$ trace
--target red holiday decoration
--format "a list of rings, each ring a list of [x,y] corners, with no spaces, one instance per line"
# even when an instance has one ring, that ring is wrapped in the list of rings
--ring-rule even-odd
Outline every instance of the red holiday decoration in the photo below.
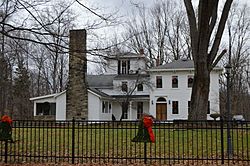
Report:
[[[153,121],[152,117],[148,116],[144,116],[143,120],[144,126],[147,130],[149,134],[151,142],[155,142],[155,137],[152,129]]]
[[[0,124],[0,141],[6,141],[11,140],[9,141],[13,142],[12,135],[12,126],[11,126],[13,121],[12,120],[9,116],[5,115],[3,116],[2,116]]]
[[[11,125],[13,121],[12,120],[8,115],[4,115],[3,117],[2,115],[1,122],[6,122],[10,125]]]
[[[153,117],[151,115],[145,114],[144,114],[139,124],[138,131],[137,135],[132,139],[132,142],[150,142],[154,143],[155,141],[155,137],[152,129],[153,121]]]

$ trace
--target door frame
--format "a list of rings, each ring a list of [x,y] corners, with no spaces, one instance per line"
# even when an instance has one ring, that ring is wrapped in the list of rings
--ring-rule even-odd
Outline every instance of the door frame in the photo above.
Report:
[[[158,119],[159,120],[167,120],[167,101],[165,97],[159,97],[156,101],[156,119]],[[164,106],[166,107],[162,109],[165,109],[165,119],[162,119],[162,115],[160,118],[160,119],[158,117],[158,110],[159,112],[162,106]],[[163,112],[159,113],[162,114],[162,113]]]

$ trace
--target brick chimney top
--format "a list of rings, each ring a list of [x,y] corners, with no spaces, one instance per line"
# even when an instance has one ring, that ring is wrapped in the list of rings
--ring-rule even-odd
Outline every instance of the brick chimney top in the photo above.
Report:
[[[145,49],[141,48],[140,47],[139,52],[142,56],[144,54],[144,50]]]

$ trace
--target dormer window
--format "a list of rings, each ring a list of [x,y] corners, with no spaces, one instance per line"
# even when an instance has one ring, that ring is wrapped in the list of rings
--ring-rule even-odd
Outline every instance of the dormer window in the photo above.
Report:
[[[118,74],[129,74],[130,68],[130,61],[128,60],[118,60]]]
[[[178,76],[172,76],[172,88],[178,88]]]

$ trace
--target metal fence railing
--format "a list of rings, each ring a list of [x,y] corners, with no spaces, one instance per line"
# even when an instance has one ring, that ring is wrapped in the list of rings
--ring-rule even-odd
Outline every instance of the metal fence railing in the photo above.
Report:
[[[218,165],[225,163],[245,163],[250,166],[250,122],[230,122],[230,133],[232,148],[232,156],[228,152],[228,122],[220,121],[174,121],[154,122],[153,129],[155,137],[155,143],[136,143],[131,141],[136,135],[138,131],[138,121],[78,121],[73,119],[72,121],[21,121],[23,120],[14,121],[12,127],[12,134],[13,142],[8,142],[4,141],[0,142],[0,161],[7,163],[16,163],[25,162],[40,163],[53,162],[58,163],[63,162],[74,163],[116,163],[127,164],[136,163],[159,164],[179,164],[206,163]]]

